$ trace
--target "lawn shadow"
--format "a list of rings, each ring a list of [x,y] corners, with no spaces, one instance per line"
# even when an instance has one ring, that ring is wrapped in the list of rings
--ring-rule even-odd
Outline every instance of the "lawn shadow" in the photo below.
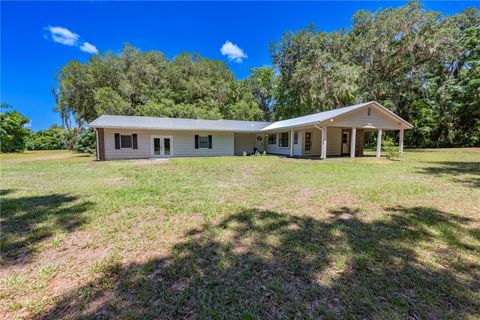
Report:
[[[15,189],[3,189],[1,190],[0,191],[0,196],[4,196],[9,194],[15,192]]]
[[[17,264],[27,262],[31,257],[36,245],[49,238],[59,231],[72,231],[88,221],[83,213],[92,207],[93,203],[86,201],[79,201],[78,197],[62,194],[52,194],[50,195],[10,198],[2,197],[1,202],[1,215],[0,219],[1,225],[1,243],[2,259],[1,264]]]
[[[436,162],[428,162],[432,166],[420,168],[419,172],[421,173],[442,176],[451,176],[452,180],[463,184],[477,188],[480,188],[480,162],[443,161]],[[466,175],[469,177],[457,177],[462,175]]]
[[[215,318],[276,319],[299,318],[439,318],[450,315],[458,319],[467,318],[475,314],[480,305],[474,298],[473,290],[478,290],[478,279],[472,278],[476,265],[461,271],[450,268],[434,268],[413,250],[420,244],[434,239],[432,228],[445,231],[447,251],[438,253],[444,258],[462,264],[461,258],[454,253],[462,242],[457,237],[457,232],[464,232],[464,225],[471,222],[432,208],[387,208],[388,219],[366,223],[361,220],[359,208],[342,207],[331,211],[329,219],[317,220],[309,217],[252,209],[233,214],[216,224],[202,226],[186,232],[184,241],[173,246],[168,256],[150,260],[145,263],[122,264],[119,259],[106,266],[96,279],[62,296],[54,306],[38,317],[45,319],[84,317],[89,318]],[[461,281],[454,277],[461,272]]]

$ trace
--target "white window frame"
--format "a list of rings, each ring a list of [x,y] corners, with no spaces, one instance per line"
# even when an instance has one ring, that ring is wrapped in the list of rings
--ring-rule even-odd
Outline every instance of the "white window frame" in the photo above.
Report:
[[[173,157],[174,153],[173,146],[173,136],[165,136],[155,135],[151,135],[150,137],[151,153],[151,157]],[[155,155],[154,152],[154,138],[156,138],[160,139],[160,155]],[[165,156],[164,138],[170,139],[170,154]]]

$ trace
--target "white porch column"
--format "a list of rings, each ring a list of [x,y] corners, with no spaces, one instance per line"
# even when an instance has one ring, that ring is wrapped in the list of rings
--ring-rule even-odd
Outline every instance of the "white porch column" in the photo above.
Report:
[[[290,157],[293,157],[294,153],[294,130],[290,130]]]
[[[399,152],[400,156],[403,155],[403,151],[404,137],[404,129],[400,129],[399,136]]]
[[[326,159],[327,155],[327,128],[328,127],[324,126],[322,128],[322,140],[321,153],[321,157],[322,159]]]
[[[381,154],[382,135],[382,129],[378,129],[377,140],[376,158],[380,158]]]
[[[350,140],[350,156],[351,158],[355,158],[356,142],[356,128],[352,128],[352,130]]]

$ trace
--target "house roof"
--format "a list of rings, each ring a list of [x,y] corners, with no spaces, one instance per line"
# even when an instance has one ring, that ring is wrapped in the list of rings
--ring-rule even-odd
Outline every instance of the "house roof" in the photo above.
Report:
[[[103,115],[90,123],[89,126],[93,128],[121,128],[179,130],[220,131],[249,132],[259,132],[274,131],[317,124],[348,113],[370,105],[375,105],[388,115],[398,120],[407,128],[412,128],[412,125],[380,104],[374,101],[368,102],[340,108],[295,118],[273,122],[240,121],[236,120],[203,120],[199,119],[165,118],[137,116]]]
[[[103,115],[90,123],[89,126],[93,128],[124,128],[147,129],[178,130],[221,131],[250,132],[258,132],[263,128],[269,125],[271,122],[242,121],[234,120],[206,120],[194,119],[172,118],[147,117],[141,116],[104,115]]]
[[[403,123],[409,128],[413,127],[412,125],[378,103],[374,101],[363,103],[322,112],[317,113],[305,116],[275,122],[261,129],[261,131],[270,131],[304,126],[311,125],[322,122],[347,113],[364,107],[373,104],[379,107],[383,110]]]

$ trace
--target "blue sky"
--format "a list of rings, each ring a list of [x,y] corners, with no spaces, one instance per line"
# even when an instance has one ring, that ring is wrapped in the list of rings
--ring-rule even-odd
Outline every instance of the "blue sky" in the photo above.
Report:
[[[298,30],[313,22],[319,30],[331,31],[350,26],[353,13],[360,9],[374,11],[380,8],[400,6],[406,2],[355,1],[317,2],[292,3],[288,2],[209,2],[205,3],[129,2],[7,2],[1,1],[1,102],[10,104],[32,120],[31,128],[35,130],[48,128],[53,123],[60,123],[60,116],[53,112],[54,100],[50,90],[56,83],[55,76],[61,66],[73,59],[86,62],[94,50],[119,52],[126,41],[143,50],[160,50],[171,58],[183,52],[197,52],[206,58],[225,60],[238,78],[246,78],[251,68],[270,64],[269,46],[272,41],[278,41],[284,32]],[[428,9],[440,11],[447,15],[456,13],[467,7],[478,6],[478,2],[431,2],[424,3]],[[220,50],[226,41],[230,41],[223,52],[231,55],[232,60]]]

